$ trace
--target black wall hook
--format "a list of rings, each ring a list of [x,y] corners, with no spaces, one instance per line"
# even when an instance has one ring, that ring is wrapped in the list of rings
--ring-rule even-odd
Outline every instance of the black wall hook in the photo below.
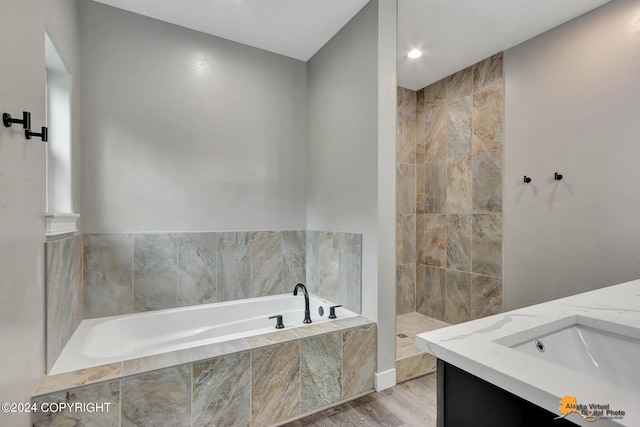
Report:
[[[22,124],[24,129],[31,129],[31,113],[24,110],[23,115],[23,119],[13,119],[9,113],[3,113],[2,119],[5,127],[11,127],[13,123]]]
[[[48,128],[46,127],[42,127],[41,129],[41,133],[35,133],[28,129],[25,129],[25,137],[28,141],[29,140],[34,136],[36,137],[40,137],[43,142],[47,142],[48,140]]]
[[[557,181],[559,181],[563,179],[563,175],[556,172],[554,174],[554,179]]]
[[[528,178],[525,174],[523,182],[525,183],[529,183],[533,180],[529,177]]]

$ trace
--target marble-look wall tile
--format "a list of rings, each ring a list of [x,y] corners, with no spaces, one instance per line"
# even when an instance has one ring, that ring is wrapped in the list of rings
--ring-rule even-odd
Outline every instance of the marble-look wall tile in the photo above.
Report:
[[[475,92],[473,98],[473,127],[472,148],[474,153],[486,151],[501,150],[503,146],[503,121],[504,99],[501,87],[493,89],[489,89],[482,92]]]
[[[446,214],[453,214],[472,213],[472,156],[465,156],[449,159],[447,159],[446,172],[447,170],[446,193]]]
[[[442,79],[430,85],[423,89],[424,105],[425,110],[445,105],[447,97],[447,79]]]
[[[502,214],[476,214],[472,216],[472,272],[495,277],[502,277]]]
[[[90,403],[103,404],[103,411],[71,411],[67,409],[61,412],[43,411],[39,410],[31,413],[32,427],[82,426],[99,427],[111,427],[120,425],[120,381],[112,381],[92,385],[40,396],[33,398],[32,402],[40,409],[45,403],[49,405],[54,404],[83,404]]]
[[[489,87],[502,86],[503,76],[503,53],[500,52],[473,65],[473,74],[474,78],[473,89],[476,92],[482,91]]]
[[[474,213],[498,213],[502,211],[502,151],[488,151],[479,153],[473,156],[473,178],[474,182],[473,193],[473,209]]]
[[[447,102],[450,103],[462,98],[469,96],[472,92],[473,82],[473,71],[472,67],[468,67],[452,75],[447,78]]]
[[[402,264],[403,254],[403,249],[402,245],[403,239],[403,223],[404,223],[402,215],[396,215],[396,264]]]
[[[488,316],[502,312],[502,280],[494,277],[484,276],[473,274],[471,281],[471,319],[475,319]]]
[[[251,403],[251,358],[249,350],[216,358],[193,364],[193,389],[192,426],[196,427],[213,426],[241,427],[250,425]]]
[[[416,215],[400,215],[402,230],[402,251],[401,264],[416,263]]]
[[[361,313],[362,265],[362,235],[351,233],[340,233],[339,238],[339,302],[346,308],[356,313]]]
[[[252,350],[251,354],[251,425],[255,427],[268,426],[291,418],[300,414],[301,402],[300,355],[300,341],[296,341]]]
[[[83,299],[84,311],[84,318],[92,318],[133,313],[133,235],[124,233],[119,234],[87,234],[83,236],[84,249],[83,253],[84,279]]]
[[[306,284],[308,291],[315,294],[319,294],[320,284],[320,232],[316,231],[306,230]]]
[[[320,285],[319,294],[325,298],[333,302],[339,300],[339,238],[338,233],[321,231],[320,234],[320,245],[319,249],[320,261]]]
[[[160,233],[156,234],[135,234],[134,239],[134,311],[138,312],[177,307],[177,243],[176,234],[170,233]]]
[[[416,159],[416,115],[408,113],[398,113],[397,134],[398,142],[396,144],[397,146],[396,161],[402,163],[415,163]]]
[[[341,400],[342,396],[342,331],[303,339],[301,343],[301,409],[302,413],[308,412]]]
[[[397,87],[397,96],[398,112],[410,114],[416,115],[416,109],[417,95],[416,91],[401,87]]]
[[[396,266],[397,273],[396,282],[396,315],[404,314],[416,311],[416,295],[415,290],[416,278],[416,264],[402,264]]]
[[[421,254],[419,258],[419,263],[437,267],[446,267],[447,263],[447,219],[446,215],[420,215],[422,221],[418,230],[419,235],[423,235],[423,244]]]
[[[430,162],[446,158],[447,140],[447,106],[442,106],[426,110],[423,116],[423,128],[420,133],[421,139],[417,140],[417,157],[418,163],[423,162]]]
[[[471,319],[471,274],[457,271],[447,270],[446,286],[447,290],[445,300],[445,322],[455,324],[467,321]]]
[[[472,249],[471,245],[472,241],[472,223],[470,215],[463,215],[453,214],[447,216],[447,267],[454,270],[470,272],[472,267],[471,253]]]
[[[303,230],[298,230],[294,231],[282,231],[283,245],[283,292],[287,292],[292,289],[297,283],[307,283],[306,274],[306,232]]]
[[[79,235],[46,243],[46,261],[47,345],[47,369],[50,369],[82,319],[83,304],[82,291],[82,236]]]
[[[443,321],[445,317],[445,302],[447,291],[446,285],[447,273],[447,269],[418,265],[416,277],[416,311],[420,313]]]
[[[446,150],[448,158],[464,156],[471,154],[472,130],[472,97],[468,96],[457,101],[448,104],[447,109],[447,131],[446,129],[447,141]]]
[[[177,288],[177,306],[179,307],[217,302],[217,284],[216,280],[217,250],[217,238],[216,233],[178,233],[177,238],[178,279]]]
[[[269,232],[252,232],[251,254],[252,276],[252,297],[275,295],[283,293],[283,282],[282,284],[283,270],[282,233],[273,231]]]
[[[348,330],[343,333],[343,400],[374,389],[374,376],[376,364],[376,350],[377,346],[376,325],[369,325]]]
[[[416,207],[416,164],[408,164],[396,163],[396,184],[398,189],[396,197],[396,214],[410,214],[415,213]]]
[[[249,298],[251,297],[251,233],[247,232],[223,232],[217,234],[217,277],[218,301],[228,301]]]
[[[419,202],[423,208],[418,213],[436,214],[445,213],[446,208],[447,168],[446,160],[431,162],[424,164],[424,179],[420,175],[418,184],[422,186],[424,182],[424,199]]]
[[[191,426],[191,365],[187,364],[169,368],[163,369],[121,379],[121,427],[138,426]]]

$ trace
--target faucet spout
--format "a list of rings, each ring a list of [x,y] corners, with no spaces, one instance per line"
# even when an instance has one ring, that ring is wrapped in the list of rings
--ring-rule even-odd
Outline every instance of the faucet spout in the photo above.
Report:
[[[305,316],[303,322],[303,323],[307,324],[312,323],[312,321],[310,317],[309,298],[308,292],[304,284],[297,284],[294,289],[293,294],[295,296],[297,296],[299,288],[300,290],[301,288],[304,294],[305,302]]]

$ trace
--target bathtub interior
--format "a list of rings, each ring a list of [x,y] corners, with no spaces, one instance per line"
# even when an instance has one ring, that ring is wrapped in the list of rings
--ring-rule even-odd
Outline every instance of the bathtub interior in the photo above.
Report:
[[[304,298],[300,295],[283,294],[279,295],[149,312],[83,320],[61,353],[48,374],[56,374],[179,350],[280,331],[304,326]],[[329,321],[330,307],[337,304],[310,294],[309,302],[312,325]],[[339,306],[335,311],[338,319],[358,316],[358,314]],[[276,319],[268,319],[276,315],[283,315],[284,329],[275,329]]]

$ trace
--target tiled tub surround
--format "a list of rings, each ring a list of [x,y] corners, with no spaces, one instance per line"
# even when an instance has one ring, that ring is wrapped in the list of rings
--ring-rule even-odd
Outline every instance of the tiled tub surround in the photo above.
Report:
[[[335,301],[356,312],[360,312],[361,286],[361,234],[295,230],[291,231],[259,231],[180,233],[117,233],[84,235],[84,319],[92,318],[281,294],[290,291],[298,283],[305,283],[310,291],[330,300]]]
[[[46,355],[47,371],[51,368],[76,329],[83,319],[82,314],[82,235],[77,235],[50,241],[45,244],[46,270],[45,280],[46,284],[46,310],[47,318],[46,341]]]
[[[304,326],[257,336],[203,346],[46,377],[36,391],[32,400],[39,406],[46,402],[110,403],[108,412],[37,412],[32,415],[33,426],[65,425],[69,424],[95,427],[148,425],[195,426],[260,426],[277,425],[373,391],[376,347],[376,325],[365,318],[359,316]]]
[[[502,310],[502,241],[503,91],[502,54],[497,54],[416,92],[398,87],[397,191],[397,314],[415,311],[449,323],[457,323],[497,313]]]
[[[56,374],[137,358],[242,338],[246,338],[274,331],[276,320],[269,317],[281,315],[285,330],[304,325],[305,299],[301,292],[296,296],[286,294],[202,305],[101,318],[83,320],[67,344],[49,373]],[[314,324],[321,324],[329,321],[330,307],[336,304],[309,294],[310,317]],[[356,316],[353,312],[340,307],[335,309],[335,315],[344,319]]]

